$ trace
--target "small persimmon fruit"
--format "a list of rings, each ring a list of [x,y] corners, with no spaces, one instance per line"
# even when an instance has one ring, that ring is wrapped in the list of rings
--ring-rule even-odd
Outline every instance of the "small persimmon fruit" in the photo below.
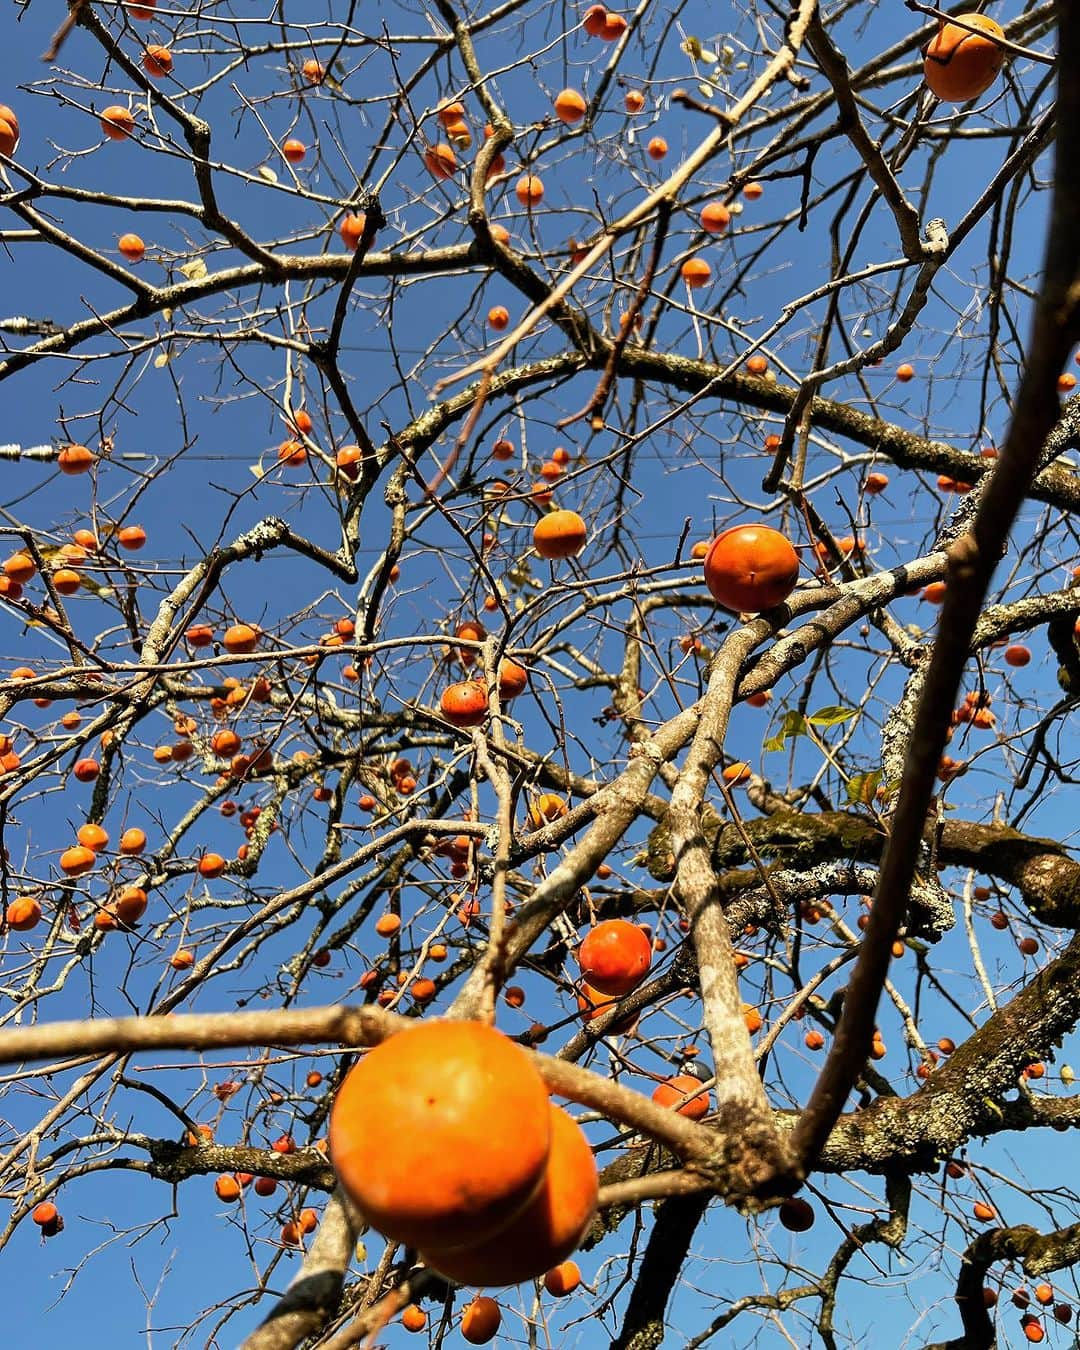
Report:
[[[119,237],[117,247],[122,256],[132,262],[138,262],[143,258],[145,251],[145,243],[139,235],[134,233],[125,233]]]

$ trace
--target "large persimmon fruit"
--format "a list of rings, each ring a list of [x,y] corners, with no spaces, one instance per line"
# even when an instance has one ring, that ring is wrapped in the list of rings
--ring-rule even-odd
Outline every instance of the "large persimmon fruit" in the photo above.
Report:
[[[584,939],[578,952],[578,959],[584,978],[591,987],[603,994],[620,997],[628,993],[642,980],[650,967],[652,950],[650,940],[641,928],[623,919],[615,919],[602,922],[591,929]]]
[[[707,1115],[710,1109],[710,1099],[708,1090],[703,1088],[697,1078],[687,1074],[679,1074],[665,1080],[658,1085],[652,1095],[652,1100],[662,1106],[672,1107],[680,1114],[696,1121]]]
[[[709,591],[720,604],[735,611],[755,613],[770,609],[782,603],[793,589],[798,578],[799,560],[794,548],[784,535],[766,525],[734,526],[724,531],[713,541],[704,563],[704,575]]]
[[[484,1344],[493,1339],[501,1324],[501,1311],[498,1304],[489,1297],[477,1295],[464,1311],[461,1322],[462,1337],[471,1344]]]
[[[445,689],[440,700],[440,710],[443,717],[457,727],[464,728],[479,726],[486,718],[488,710],[488,703],[486,690],[483,684],[474,680],[453,683]]]
[[[329,1124],[329,1148],[338,1180],[366,1218],[382,1234],[409,1245],[483,1243],[500,1232],[533,1200],[545,1174],[551,1142],[550,1107],[546,1087],[525,1052],[493,1028],[473,1021],[433,1021],[395,1035],[366,1054],[348,1074],[336,1096]]]
[[[507,1286],[538,1277],[568,1257],[579,1245],[595,1212],[598,1187],[596,1164],[588,1142],[578,1125],[560,1108],[550,1105],[551,1151],[543,1183],[533,1200],[502,1231],[484,1243],[448,1249],[425,1247],[421,1255],[426,1264],[447,1277],[474,1287]]]
[[[1005,35],[1000,25],[984,14],[967,13],[955,17],[982,31],[976,34],[953,22],[943,22],[924,52],[924,76],[926,84],[937,97],[946,102],[961,103],[977,97],[987,90],[997,77],[1004,62],[1005,50],[995,39],[1003,39]]]
[[[579,514],[570,510],[556,510],[542,517],[534,527],[533,538],[534,546],[541,557],[551,560],[573,557],[581,551],[587,541],[587,527]]]

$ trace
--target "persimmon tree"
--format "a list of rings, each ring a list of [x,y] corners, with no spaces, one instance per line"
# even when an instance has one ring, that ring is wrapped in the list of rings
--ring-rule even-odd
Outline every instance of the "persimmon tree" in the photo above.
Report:
[[[0,389],[3,399],[0,1039],[0,1260],[35,1318],[57,1286],[84,1323],[109,1280],[109,1344],[151,1328],[158,1343],[337,1348],[416,1333],[442,1345],[500,1335],[531,1344],[855,1344],[962,1344],[1071,1342],[1080,1255],[1080,1194],[1066,1161],[1080,1116],[1068,1055],[1080,1012],[1080,868],[1072,854],[1080,632],[1076,401],[1080,13],[1066,1],[957,17],[924,5],[591,5],[270,6],[39,1],[5,6],[6,84],[0,91]],[[430,1261],[367,1225],[351,1174],[404,1175],[438,1209],[445,1169],[495,1167],[522,1121],[492,1081],[475,1093],[491,1149],[413,1167],[390,1106],[339,1186],[325,1141],[339,1085],[366,1049],[434,1017],[491,1022],[518,1042],[589,1141],[599,1170],[599,1203],[570,1266],[482,1296],[435,1272],[478,1268],[448,1219]]]

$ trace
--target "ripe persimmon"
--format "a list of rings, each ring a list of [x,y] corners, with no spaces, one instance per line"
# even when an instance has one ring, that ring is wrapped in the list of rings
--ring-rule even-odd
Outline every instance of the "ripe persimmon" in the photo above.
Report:
[[[126,233],[119,237],[117,246],[119,251],[128,261],[139,262],[145,254],[145,244],[141,237],[134,233]]]
[[[617,997],[623,996],[639,984],[649,970],[652,952],[650,940],[641,928],[623,919],[612,919],[600,923],[591,928],[578,950],[577,957],[584,979],[600,993]]]
[[[528,685],[528,673],[525,668],[509,658],[504,658],[500,663],[498,673],[498,690],[500,699],[505,702],[516,697],[525,690]]]
[[[242,743],[241,738],[232,728],[223,728],[213,735],[210,742],[212,750],[220,756],[229,757],[237,753]]]
[[[600,36],[605,41],[617,41],[627,29],[628,25],[627,20],[621,15],[608,11],[605,16],[604,23]]]
[[[355,481],[359,476],[363,458],[363,453],[358,444],[348,444],[340,448],[336,454],[335,461],[338,472],[351,481]]]
[[[658,136],[650,139],[646,147],[646,152],[650,158],[655,161],[659,161],[665,158],[668,152],[668,144],[664,138]]]
[[[230,626],[223,635],[222,644],[227,652],[234,654],[247,654],[255,650],[260,635],[257,626],[241,623]]]
[[[373,1227],[397,1241],[422,1248],[451,1234],[457,1243],[481,1243],[503,1231],[534,1198],[549,1170],[553,1125],[547,1089],[525,1052],[492,1027],[473,1021],[432,1021],[396,1034],[365,1054],[347,1075],[336,1096],[330,1117],[329,1147],[338,1180]]]
[[[326,72],[322,64],[316,58],[307,58],[301,68],[301,72],[308,85],[319,85],[324,81]]]
[[[582,23],[585,30],[590,36],[599,37],[603,35],[608,12],[604,4],[593,4],[584,13]]]
[[[19,140],[19,125],[17,117],[13,110],[7,105],[0,104],[0,154],[12,157]]]
[[[924,588],[921,598],[927,602],[935,605],[942,604],[944,600],[946,591],[946,581],[936,581],[930,583]]]
[[[995,39],[1005,38],[1004,32],[1000,25],[986,15],[973,12],[954,16],[982,32],[974,32],[954,22],[940,22],[938,31],[924,51],[924,78],[927,85],[938,98],[946,102],[961,103],[977,97],[986,91],[998,76],[1004,61],[1005,50]]]
[[[129,551],[137,551],[143,548],[147,540],[146,532],[142,527],[133,525],[121,528],[117,533],[116,538],[119,546]]]
[[[440,700],[440,709],[442,716],[454,726],[464,728],[479,726],[486,718],[488,709],[486,689],[479,681],[472,680],[453,683],[445,689]]]
[[[69,475],[76,475],[88,471],[95,462],[96,457],[85,445],[69,444],[62,448],[57,457],[57,463],[62,472]]]
[[[510,317],[509,312],[504,306],[494,306],[488,311],[487,320],[490,327],[497,331],[503,331],[508,326]]]
[[[96,862],[96,855],[92,849],[83,845],[78,845],[64,851],[60,856],[59,865],[65,875],[73,877],[81,876],[93,868]]]
[[[355,251],[363,234],[366,223],[366,214],[349,212],[343,217],[339,226],[339,233],[343,243],[348,250]]]
[[[883,473],[877,472],[873,472],[868,474],[864,484],[865,490],[868,494],[875,495],[883,491],[888,485],[889,481],[888,476]]]
[[[428,148],[424,154],[424,164],[436,179],[443,180],[451,178],[457,170],[457,161],[453,148],[448,144],[441,142]]]
[[[472,1344],[484,1344],[492,1340],[499,1328],[501,1321],[501,1309],[495,1300],[487,1296],[477,1295],[465,1309],[462,1316],[461,1329],[463,1339]]]
[[[644,109],[646,101],[644,94],[640,91],[635,89],[631,89],[626,92],[624,96],[624,107],[627,113],[636,114]]]
[[[1003,655],[1006,664],[1018,668],[1026,666],[1031,660],[1031,650],[1024,645],[1016,644],[1006,647]]]
[[[287,467],[304,467],[307,463],[307,451],[302,442],[293,438],[289,438],[279,444],[276,451],[277,461]]]
[[[700,215],[700,224],[706,232],[719,234],[725,232],[730,222],[730,211],[722,202],[714,201],[706,204]]]
[[[408,1331],[415,1333],[424,1330],[427,1324],[427,1315],[417,1304],[410,1304],[404,1310],[401,1317],[402,1326]]]
[[[36,573],[37,569],[36,563],[30,554],[19,551],[9,556],[3,563],[3,573],[10,580],[21,585],[25,584],[31,580]]]
[[[61,596],[70,596],[77,592],[81,584],[81,577],[79,573],[69,568],[58,568],[52,575],[53,586]]]
[[[169,48],[158,44],[151,44],[146,47],[143,54],[142,65],[145,72],[153,79],[161,79],[170,75],[173,69],[173,57]]]
[[[135,923],[144,915],[148,901],[146,891],[137,886],[128,886],[123,889],[112,906],[118,919],[129,926]]]
[[[241,1197],[241,1187],[236,1178],[228,1174],[217,1177],[214,1187],[218,1199],[225,1203],[236,1203]]]
[[[915,373],[913,366],[908,363],[904,363],[897,367],[896,374],[897,381],[904,383],[908,382],[914,377]]]
[[[544,194],[544,187],[540,178],[530,174],[525,174],[520,177],[515,185],[515,194],[521,205],[531,208],[540,204]]]
[[[129,109],[122,105],[113,105],[106,108],[100,116],[100,126],[107,138],[118,141],[126,139],[131,136],[135,125],[135,118]]]
[[[713,542],[704,563],[704,575],[709,591],[718,603],[738,612],[761,612],[783,603],[794,588],[798,577],[799,559],[790,542],[779,531],[765,526],[736,526],[722,532]]]
[[[709,282],[711,275],[711,267],[705,259],[698,257],[691,257],[682,264],[680,273],[687,287],[693,289],[704,287]]]
[[[658,1084],[652,1095],[652,1100],[661,1106],[670,1107],[692,1120],[698,1120],[708,1114],[711,1105],[709,1093],[694,1076],[687,1074],[678,1074]]]
[[[206,879],[213,879],[223,875],[227,864],[223,856],[215,852],[206,852],[199,859],[198,868],[199,874]]]
[[[598,1189],[597,1170],[591,1147],[579,1126],[559,1107],[548,1105],[551,1132],[550,1154],[539,1191],[511,1221],[486,1241],[449,1249],[421,1248],[425,1263],[448,1278],[476,1287],[506,1286],[539,1276],[568,1257],[577,1248],[595,1212]],[[485,1148],[488,1153],[496,1136],[490,1133]]]
[[[282,144],[281,150],[284,157],[288,162],[293,164],[300,163],[306,158],[307,148],[303,142],[296,138],[288,138]]]
[[[579,1287],[581,1280],[581,1273],[577,1263],[571,1260],[565,1260],[545,1273],[543,1282],[545,1290],[550,1294],[557,1297],[567,1296]]]
[[[587,110],[587,104],[580,92],[569,88],[561,90],[554,100],[554,108],[559,120],[571,126],[583,119]]]
[[[34,896],[20,896],[10,902],[5,911],[5,919],[8,926],[15,931],[20,932],[32,931],[40,921],[42,913],[39,901]]]
[[[43,1228],[53,1224],[59,1216],[57,1208],[52,1202],[44,1201],[35,1206],[31,1214],[32,1222]]]
[[[108,846],[109,838],[108,834],[99,824],[88,822],[78,828],[77,837],[80,844],[96,853],[102,851]]]
[[[570,510],[556,510],[545,515],[537,522],[533,532],[533,543],[540,557],[550,560],[572,557],[581,552],[587,540],[587,529],[584,521],[578,513]]]

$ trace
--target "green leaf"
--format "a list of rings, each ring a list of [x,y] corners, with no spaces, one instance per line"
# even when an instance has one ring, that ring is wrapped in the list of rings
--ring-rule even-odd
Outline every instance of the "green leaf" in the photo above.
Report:
[[[838,706],[822,708],[808,718],[809,723],[814,726],[829,727],[841,724],[858,716],[858,710],[845,708]]]
[[[784,714],[778,733],[764,741],[764,747],[765,751],[782,750],[787,740],[805,734],[807,729],[806,719],[797,711],[789,711]]]
[[[852,804],[863,804],[868,805],[872,803],[883,776],[879,769],[873,772],[854,775],[847,782],[846,789],[848,802]]]

